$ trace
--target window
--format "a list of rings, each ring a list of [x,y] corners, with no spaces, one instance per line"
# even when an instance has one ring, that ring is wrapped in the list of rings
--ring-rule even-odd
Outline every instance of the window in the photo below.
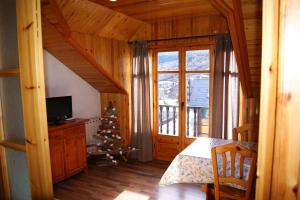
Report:
[[[211,48],[207,46],[205,47],[201,47],[170,49],[159,49],[155,52],[154,59],[155,66],[156,82],[154,85],[154,90],[156,90],[156,101],[155,108],[156,110],[157,134],[163,136],[182,137],[179,135],[183,134],[185,138],[195,138],[203,134],[209,134],[209,124],[211,96]]]

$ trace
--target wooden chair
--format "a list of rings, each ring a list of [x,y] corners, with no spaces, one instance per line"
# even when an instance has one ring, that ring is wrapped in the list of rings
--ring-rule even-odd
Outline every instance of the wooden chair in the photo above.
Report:
[[[250,199],[251,191],[255,173],[257,156],[257,153],[253,151],[240,146],[236,144],[228,144],[221,146],[212,148],[212,159],[214,179],[214,184],[207,184],[202,187],[202,191],[206,193],[206,199],[209,199],[210,195],[214,194],[215,199],[218,200],[222,197],[232,199],[242,199],[246,200]],[[251,158],[251,162],[248,176],[246,180],[244,178],[244,167],[243,169],[245,158]],[[235,177],[236,166],[235,164],[236,160],[235,158],[238,153],[240,155],[239,166],[239,177]],[[227,176],[226,170],[227,165],[227,161],[226,152],[229,152],[230,156],[230,175]],[[222,162],[221,170],[223,172],[219,174],[218,167],[217,158],[217,154],[220,154]],[[244,190],[233,187],[227,184],[234,184],[239,186],[243,188]]]
[[[239,135],[242,142],[243,141],[248,141],[248,136],[253,132],[254,128],[253,124],[245,124],[239,127],[235,128],[232,129],[232,134],[233,140],[239,140]]]

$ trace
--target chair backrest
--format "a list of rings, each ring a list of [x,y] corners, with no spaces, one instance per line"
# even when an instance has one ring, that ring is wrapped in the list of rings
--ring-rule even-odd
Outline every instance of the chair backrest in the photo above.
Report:
[[[232,129],[232,134],[233,140],[237,140],[237,141],[239,140],[239,136],[240,136],[240,140],[243,141],[248,141],[248,137],[251,132],[253,132],[254,128],[253,124],[245,124],[239,127],[235,128]]]
[[[256,166],[257,154],[256,152],[243,147],[237,144],[228,144],[212,148],[211,152],[212,158],[213,169],[214,177],[214,181],[215,199],[219,200],[220,196],[220,184],[225,184],[229,183],[238,185],[242,187],[246,192],[245,199],[249,199],[251,192]],[[243,177],[248,174],[244,174],[244,162],[247,157],[249,162],[250,167],[248,177]],[[221,165],[221,173],[219,173],[218,166],[217,155],[219,154],[222,160]],[[229,160],[227,157],[228,153],[230,156],[230,168],[227,167],[227,163]],[[236,166],[236,157],[238,154],[240,158]],[[226,169],[230,169],[230,174],[227,173]],[[237,169],[239,173],[237,178],[236,174]]]

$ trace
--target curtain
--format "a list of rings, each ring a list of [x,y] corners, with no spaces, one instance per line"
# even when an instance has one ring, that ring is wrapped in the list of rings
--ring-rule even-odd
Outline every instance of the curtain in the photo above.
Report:
[[[227,35],[217,35],[216,38],[215,66],[214,74],[213,91],[213,101],[212,116],[211,137],[227,139],[232,139],[231,129],[238,126],[239,110],[239,80],[236,62],[233,50],[231,41],[230,36],[226,34]]]
[[[224,77],[228,79],[228,102],[227,107],[228,113],[227,120],[228,118],[227,125],[227,129],[226,138],[228,139],[232,139],[232,129],[238,127],[239,125],[239,118],[240,90],[240,83],[237,66],[235,56],[233,51],[231,51],[230,59],[229,72],[228,76]]]
[[[133,157],[143,162],[150,161],[152,160],[152,141],[151,126],[150,93],[150,83],[149,66],[148,49],[147,42],[135,42],[132,46],[132,138],[131,136],[132,146],[138,148],[139,150],[133,153]]]

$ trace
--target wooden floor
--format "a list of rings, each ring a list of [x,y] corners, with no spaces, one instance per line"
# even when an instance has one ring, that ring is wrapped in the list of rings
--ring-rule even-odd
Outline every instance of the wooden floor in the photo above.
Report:
[[[135,162],[123,163],[116,167],[101,167],[94,165],[89,165],[89,169],[87,173],[81,173],[55,185],[54,188],[55,197],[61,200],[120,200],[198,200],[205,199],[205,194],[200,192],[199,188],[200,188],[199,184],[175,184],[170,186],[160,187],[158,185],[160,178],[168,166],[168,163],[158,161],[154,161],[149,163],[141,163]]]

